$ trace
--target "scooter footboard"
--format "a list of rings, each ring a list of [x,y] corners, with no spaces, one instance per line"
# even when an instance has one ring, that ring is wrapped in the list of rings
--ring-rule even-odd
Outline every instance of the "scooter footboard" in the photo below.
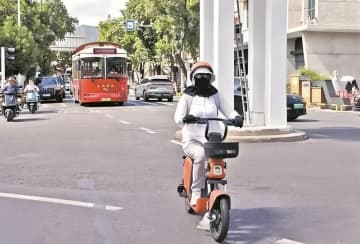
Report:
[[[223,198],[227,199],[229,204],[229,209],[231,209],[231,202],[230,195],[226,192],[223,190],[213,190],[210,194],[209,205],[208,210],[212,210],[217,200]]]

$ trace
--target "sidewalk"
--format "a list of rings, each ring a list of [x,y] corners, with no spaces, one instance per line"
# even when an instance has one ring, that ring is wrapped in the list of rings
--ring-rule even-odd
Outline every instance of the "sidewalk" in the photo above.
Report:
[[[234,141],[250,143],[279,142],[285,142],[302,141],[308,139],[307,134],[303,131],[295,130],[291,128],[278,129],[274,128],[274,129],[262,127],[242,127],[244,128],[229,127],[228,130],[227,141]],[[181,140],[182,136],[181,134],[181,130],[176,131],[176,139]]]

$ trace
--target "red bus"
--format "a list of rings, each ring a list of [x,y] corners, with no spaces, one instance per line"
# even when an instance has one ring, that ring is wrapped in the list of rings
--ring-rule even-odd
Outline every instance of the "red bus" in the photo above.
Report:
[[[80,103],[80,105],[91,103],[118,103],[121,105],[128,100],[128,87],[127,64],[127,53],[119,44],[106,42],[92,42],[84,44],[77,48],[72,58],[72,71],[73,95],[76,103]]]

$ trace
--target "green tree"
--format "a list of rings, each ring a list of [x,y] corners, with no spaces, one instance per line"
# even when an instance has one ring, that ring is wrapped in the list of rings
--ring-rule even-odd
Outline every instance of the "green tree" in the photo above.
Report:
[[[48,73],[50,70],[50,65],[54,55],[49,48],[52,43],[57,39],[63,39],[66,33],[74,31],[77,20],[69,16],[66,8],[61,0],[44,0],[40,2],[34,2],[31,4],[26,0],[21,0],[21,26],[17,26],[17,1],[0,0],[0,42],[2,46],[11,46],[16,48],[16,53],[17,57],[16,61],[8,65],[7,69],[12,73],[20,72],[29,75],[33,75],[37,66],[41,67],[43,73]]]
[[[122,43],[124,47],[128,52],[134,65],[140,69],[145,62],[154,64],[156,67],[159,63],[174,64],[178,64],[185,75],[187,71],[185,63],[186,63],[185,57],[189,57],[195,60],[198,56],[199,30],[199,0],[129,0],[123,13],[123,17],[119,19],[110,19],[100,24],[100,40],[105,41],[116,41]],[[133,19],[138,21],[138,31],[128,33],[124,32],[124,25],[118,23],[123,23],[128,19]],[[152,28],[140,26],[148,26],[152,23]]]

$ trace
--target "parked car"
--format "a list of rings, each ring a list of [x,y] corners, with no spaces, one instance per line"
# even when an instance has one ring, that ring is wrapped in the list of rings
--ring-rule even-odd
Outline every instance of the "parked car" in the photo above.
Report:
[[[174,92],[174,86],[172,81],[166,76],[161,75],[159,76],[153,76],[142,79],[135,87],[135,97],[138,101],[141,97],[145,100],[143,101],[148,101],[152,98],[157,98],[160,102],[162,99],[166,99],[170,102],[174,101],[173,100]]]
[[[36,82],[39,87],[40,91],[40,99],[41,101],[46,100],[55,100],[59,102],[63,102],[62,101],[65,96],[65,92],[63,80],[62,81],[61,77],[57,77],[53,76],[55,77],[39,77]]]
[[[354,94],[353,101],[353,111],[360,111],[360,93],[359,93],[355,95]]]
[[[304,98],[296,94],[287,94],[287,119],[288,121],[292,121],[298,118],[299,116],[304,115],[307,113],[306,108],[306,103]]]
[[[304,115],[307,113],[306,108],[306,103],[303,97],[300,96],[295,94],[287,94],[287,120],[290,121],[297,119],[299,116]],[[245,88],[241,89],[242,84],[240,83],[240,79],[235,77],[234,82],[234,107],[236,111],[240,114],[243,114],[243,108],[242,104],[243,100],[242,99],[242,95],[246,93]],[[244,98],[245,110],[247,110],[247,97],[245,94]],[[360,97],[359,99],[359,107],[360,105]]]

